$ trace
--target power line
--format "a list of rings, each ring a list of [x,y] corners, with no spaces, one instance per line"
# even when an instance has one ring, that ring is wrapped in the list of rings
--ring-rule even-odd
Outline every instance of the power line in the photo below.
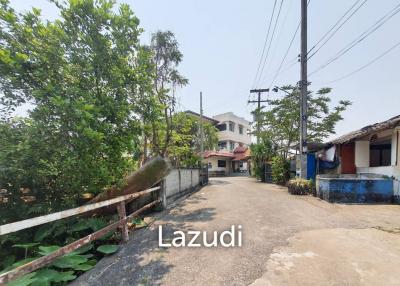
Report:
[[[271,87],[273,84],[275,80],[279,74],[284,62],[285,61],[288,54],[292,46],[298,32],[300,27],[300,22],[299,22],[290,42],[288,47],[281,62],[277,71],[274,76],[272,81],[269,87]]]
[[[341,57],[349,51],[355,46],[361,42],[377,30],[382,26],[390,19],[398,13],[400,12],[400,4],[397,4],[395,7],[377,21],[365,31],[358,37],[346,46],[340,50],[337,54],[325,63],[311,73],[310,72],[309,76],[323,69],[333,62],[340,58]]]
[[[293,44],[300,27],[301,22],[300,20],[295,31],[292,37],[288,47],[285,52],[284,57],[283,57],[278,69],[277,70],[270,85],[269,84],[269,88],[271,88],[277,77],[280,73],[283,65]],[[296,60],[296,62],[292,63],[286,70],[293,66],[297,63],[297,58],[294,59],[289,62],[291,62],[294,60]],[[311,0],[308,0],[307,6],[310,4]]]
[[[340,25],[339,24],[346,16],[361,0],[357,0],[345,13],[324,35],[308,52],[308,54],[322,42],[326,36],[330,35],[329,36],[316,51],[311,54],[308,58],[309,59],[313,57],[322,47],[326,45],[329,40],[347,23],[354,15],[367,1],[368,0],[364,0]],[[338,25],[340,26],[336,28],[336,29],[333,33],[329,35],[329,33]]]
[[[282,22],[279,28],[280,29],[280,33],[278,33],[278,37],[274,46],[274,48],[272,52],[271,57],[274,58],[276,51],[281,40],[283,33],[284,35],[283,31],[286,22],[294,0],[291,0],[287,6],[289,6],[288,7]],[[267,65],[266,68],[265,73],[266,77],[268,77],[271,66],[272,65]],[[296,60],[297,62],[297,57]]]
[[[379,60],[392,51],[399,46],[400,46],[400,42],[397,43],[383,53],[378,56],[364,65],[353,71],[341,77],[334,80],[330,81],[325,84],[328,84],[333,83],[347,78],[365,69],[366,68]]]
[[[266,64],[268,57],[270,49],[275,33],[277,25],[280,15],[282,7],[283,1],[284,0],[281,0],[277,16],[275,20],[275,24],[274,25],[273,30],[270,41],[268,47],[266,55],[264,59],[264,60],[261,71],[259,75],[259,77],[257,81],[257,85],[258,85],[260,81]]]
[[[264,55],[268,40],[271,26],[275,10],[277,2],[277,0],[275,0],[271,15],[268,26],[268,28],[264,43],[263,47],[262,52],[257,70],[253,83],[253,87],[255,87],[259,72],[261,65],[262,64]]]

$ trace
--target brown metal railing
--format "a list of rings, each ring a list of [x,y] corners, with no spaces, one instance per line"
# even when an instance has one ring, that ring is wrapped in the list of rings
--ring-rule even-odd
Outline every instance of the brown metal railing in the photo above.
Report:
[[[119,220],[107,226],[72,243],[60,248],[49,254],[34,260],[28,263],[13,269],[0,275],[0,285],[4,285],[10,281],[29,273],[49,264],[59,257],[75,250],[101,237],[110,232],[120,228],[122,240],[124,243],[129,239],[127,221],[137,216],[144,211],[158,204],[163,203],[165,196],[162,185],[146,190],[100,202],[86,205],[76,208],[20,221],[0,226],[0,235],[4,235],[10,233],[36,226],[92,211],[100,208],[117,204],[117,208],[119,216]],[[159,198],[147,204],[129,215],[126,215],[126,209],[125,205],[126,201],[130,201],[146,194],[151,193],[160,189]]]

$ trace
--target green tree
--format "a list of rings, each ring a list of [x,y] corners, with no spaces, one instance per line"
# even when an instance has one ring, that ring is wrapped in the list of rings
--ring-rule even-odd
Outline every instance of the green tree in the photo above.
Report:
[[[198,118],[196,118],[183,112],[175,113],[172,119],[174,129],[172,130],[171,143],[167,150],[167,154],[178,167],[192,167],[197,166],[200,161],[200,138],[199,134],[200,130],[199,122]],[[216,148],[218,142],[217,129],[209,123],[203,122],[204,146],[205,150],[211,150]]]
[[[282,98],[272,100],[268,100],[269,109],[265,111],[260,111],[261,129],[261,135],[271,140],[272,144],[282,150],[281,152],[285,159],[288,155],[288,151],[292,145],[299,143],[299,132],[300,110],[299,106],[300,92],[296,87],[288,85],[281,88],[287,92]],[[329,96],[332,88],[322,88],[315,93],[310,91],[308,94],[308,121],[307,125],[308,131],[308,141],[320,142],[328,136],[335,133],[335,127],[338,122],[343,119],[341,115],[351,103],[345,100],[340,100],[338,104],[330,109],[331,99]]]
[[[158,31],[152,35],[150,49],[152,52],[152,60],[155,70],[155,75],[153,83],[154,92],[156,96],[156,102],[158,105],[159,116],[155,116],[150,120],[151,132],[150,138],[152,149],[152,154],[165,156],[171,143],[173,128],[173,115],[175,111],[176,99],[175,93],[177,87],[185,86],[189,81],[181,75],[177,69],[178,66],[182,60],[183,56],[179,49],[179,45],[174,34],[170,31]]]
[[[265,164],[269,163],[276,153],[275,147],[269,139],[265,137],[262,137],[259,144],[252,144],[250,145],[251,155],[251,160],[252,164],[253,174],[257,179],[264,180],[264,176],[263,171],[264,173]]]
[[[126,3],[116,8],[112,0],[71,0],[66,2],[52,1],[58,7],[60,16],[57,20],[43,22],[38,8],[20,15],[9,6],[8,0],[0,0],[0,85],[2,110],[9,112],[18,106],[27,102],[33,106],[28,120],[14,121],[5,116],[0,127],[10,133],[12,137],[1,136],[2,155],[0,164],[5,172],[1,172],[1,187],[15,193],[22,187],[28,187],[47,204],[47,211],[53,210],[58,206],[68,207],[76,204],[82,192],[98,192],[122,179],[124,174],[134,168],[134,163],[130,156],[138,145],[138,136],[141,132],[141,110],[145,95],[152,94],[153,79],[155,74],[149,50],[142,47],[139,41],[140,29],[138,19]]]

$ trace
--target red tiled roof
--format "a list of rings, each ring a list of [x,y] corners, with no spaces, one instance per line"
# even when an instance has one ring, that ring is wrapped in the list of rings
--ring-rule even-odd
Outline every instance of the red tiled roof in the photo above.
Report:
[[[251,156],[250,149],[245,147],[237,147],[234,152],[235,153],[235,157],[234,157],[233,161],[239,161],[248,160]],[[240,150],[237,150],[238,149]]]

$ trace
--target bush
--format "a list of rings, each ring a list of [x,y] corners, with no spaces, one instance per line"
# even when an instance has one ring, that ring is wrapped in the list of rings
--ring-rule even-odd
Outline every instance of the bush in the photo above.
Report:
[[[285,185],[289,178],[289,171],[290,163],[284,158],[280,156],[276,156],[272,158],[271,169],[272,175],[272,179],[273,183],[281,185]]]
[[[293,195],[305,195],[314,194],[314,185],[312,180],[308,180],[300,178],[296,178],[289,181],[287,185],[289,193]]]

